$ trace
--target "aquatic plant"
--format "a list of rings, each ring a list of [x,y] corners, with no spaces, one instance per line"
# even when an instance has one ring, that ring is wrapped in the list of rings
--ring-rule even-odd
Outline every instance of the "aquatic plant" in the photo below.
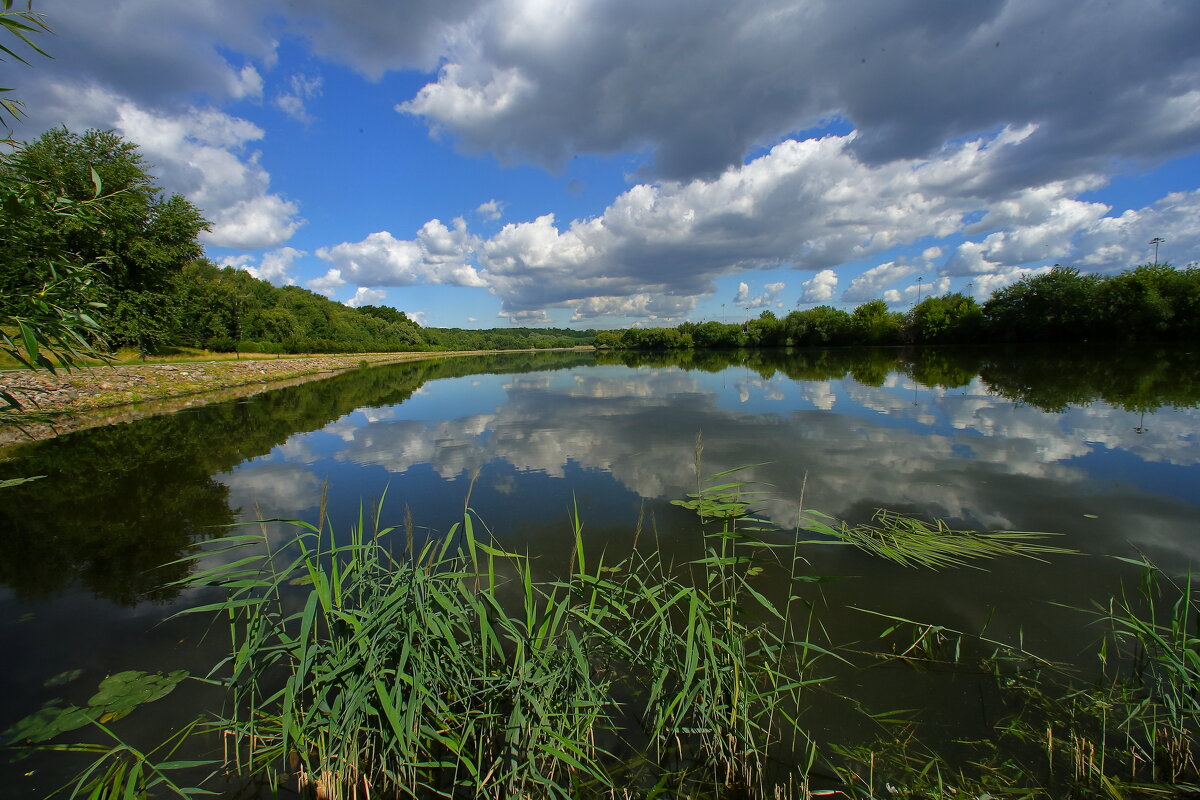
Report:
[[[536,575],[536,560],[498,548],[469,505],[450,531],[419,544],[407,528],[407,545],[395,548],[395,529],[378,527],[382,499],[369,520],[364,513],[341,541],[321,513],[321,524],[284,521],[296,534],[274,547],[265,532],[225,537],[188,558],[216,561],[187,580],[189,586],[222,586],[226,599],[184,613],[216,613],[227,619],[232,652],[209,676],[229,684],[230,710],[217,724],[229,734],[233,766],[244,774],[266,775],[276,785],[290,778],[328,798],[388,793],[410,796],[569,796],[615,794],[618,776],[625,787],[689,787],[701,793],[733,786],[754,796],[772,796],[767,753],[783,740],[805,740],[795,721],[803,689],[821,680],[814,665],[830,652],[798,634],[804,616],[793,612],[794,595],[777,605],[754,588],[758,544],[737,529],[738,512],[707,537],[703,555],[680,570],[662,562],[657,549],[638,549],[621,558],[589,555],[578,513],[571,518],[574,552],[564,575]]]

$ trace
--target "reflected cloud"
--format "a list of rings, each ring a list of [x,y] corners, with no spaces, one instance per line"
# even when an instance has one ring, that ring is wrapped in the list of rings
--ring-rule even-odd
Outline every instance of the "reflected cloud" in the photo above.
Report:
[[[1136,433],[1137,418],[1099,402],[1053,414],[1005,400],[976,379],[951,388],[930,387],[893,373],[875,387],[847,378],[803,381],[776,375],[765,379],[751,371],[716,373],[672,367],[599,367],[567,373],[530,373],[507,377],[499,405],[492,394],[480,400],[496,407],[447,419],[403,419],[403,406],[359,410],[327,425],[321,430],[338,438],[321,456],[343,464],[374,465],[398,477],[422,467],[449,481],[501,462],[517,472],[495,481],[494,490],[521,503],[522,474],[564,478],[569,467],[602,472],[642,499],[671,500],[695,490],[694,442],[702,432],[704,475],[751,464],[738,478],[763,484],[770,498],[762,504],[762,515],[780,527],[792,526],[803,504],[849,520],[866,520],[876,508],[892,508],[987,529],[1072,528],[1089,512],[1130,527],[1092,526],[1106,533],[1183,552],[1179,530],[1137,518],[1150,489],[1123,482],[1117,491],[1097,493],[1092,456],[1114,450],[1164,465],[1195,466],[1200,458],[1194,437],[1196,409],[1160,410]],[[236,472],[224,480],[239,503],[253,498],[281,509],[316,493],[317,479],[299,465],[314,463],[310,442],[298,435],[276,450],[288,464],[263,464],[256,479]],[[441,385],[442,397],[456,396],[454,386]],[[770,400],[770,407],[758,408],[751,401]],[[459,379],[469,398],[471,380]]]

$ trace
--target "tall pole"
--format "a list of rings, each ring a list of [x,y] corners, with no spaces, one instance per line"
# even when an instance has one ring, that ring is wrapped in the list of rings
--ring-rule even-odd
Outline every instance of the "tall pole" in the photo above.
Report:
[[[923,276],[919,276],[917,281],[918,283],[918,292],[917,305],[921,304],[920,303],[921,295],[921,289],[923,280]]]
[[[1158,237],[1154,237],[1149,243],[1154,246],[1154,266],[1157,267],[1158,265],[1158,255],[1159,245],[1165,241],[1165,239]]]

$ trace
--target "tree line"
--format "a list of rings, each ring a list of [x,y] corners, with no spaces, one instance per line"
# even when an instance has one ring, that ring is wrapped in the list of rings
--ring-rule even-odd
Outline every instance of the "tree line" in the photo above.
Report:
[[[826,305],[790,313],[781,318],[769,310],[744,323],[686,322],[672,328],[636,328],[598,332],[595,341],[596,347],[642,349],[739,348],[795,346],[812,347],[851,345],[951,344],[1030,342],[1159,342],[1200,340],[1200,268],[1193,264],[1181,270],[1165,263],[1141,265],[1112,276],[1082,274],[1078,269],[1056,265],[1050,271],[1026,277],[998,291],[982,304],[959,292],[927,297],[906,312],[891,311],[883,300],[871,300],[848,312]]]
[[[594,331],[517,328],[477,330],[423,328],[401,310],[373,305],[351,308],[298,286],[276,287],[237,268],[220,268],[205,258],[198,237],[208,226],[200,212],[182,196],[161,192],[136,146],[111,131],[90,130],[80,135],[58,127],[0,157],[0,333],[4,350],[35,367],[68,362],[95,349],[135,348],[145,356],[183,345],[218,352],[294,353],[556,348],[591,344]]]

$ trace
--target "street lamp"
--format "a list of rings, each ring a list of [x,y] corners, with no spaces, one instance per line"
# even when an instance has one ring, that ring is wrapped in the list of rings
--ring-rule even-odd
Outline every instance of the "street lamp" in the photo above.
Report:
[[[917,304],[920,305],[921,293],[921,289],[923,280],[923,276],[919,276],[917,280],[918,286],[918,293]]]
[[[1154,237],[1149,243],[1154,246],[1154,266],[1158,267],[1158,255],[1159,245],[1165,242],[1165,239],[1158,237]]]

